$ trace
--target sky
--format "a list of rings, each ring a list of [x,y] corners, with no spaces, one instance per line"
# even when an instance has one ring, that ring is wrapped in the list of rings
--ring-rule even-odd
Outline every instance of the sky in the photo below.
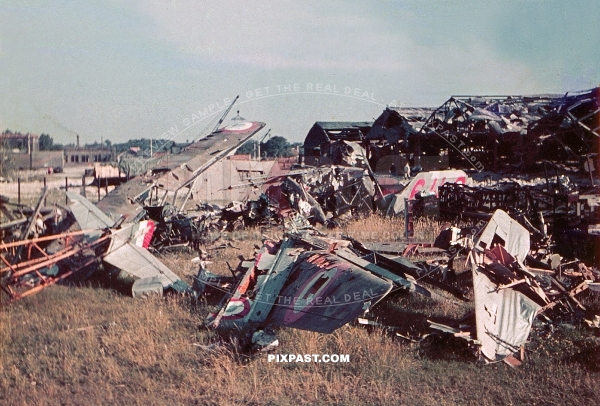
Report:
[[[457,1],[452,0],[374,1],[238,1],[156,0],[20,1],[2,0],[0,10],[0,130],[50,134],[57,143],[73,143],[77,133],[84,144],[108,139],[115,143],[138,138],[167,138],[184,143],[208,134],[236,96],[240,97],[225,120],[226,125],[238,113],[248,120],[265,122],[272,135],[282,135],[293,141],[302,141],[315,121],[372,121],[389,105],[434,107],[442,104],[452,95],[492,95],[558,93],[590,89],[600,84],[600,3],[596,0],[568,1],[549,0]]]

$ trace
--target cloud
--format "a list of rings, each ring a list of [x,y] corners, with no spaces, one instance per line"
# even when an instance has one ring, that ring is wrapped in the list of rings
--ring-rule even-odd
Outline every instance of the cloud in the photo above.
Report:
[[[211,3],[205,7],[198,7],[195,1],[183,1],[172,3],[154,1],[149,3],[144,2],[141,6],[157,23],[159,38],[173,42],[182,51],[212,63],[248,65],[261,69],[307,69],[361,71],[367,70],[392,71],[405,69],[408,56],[403,54],[403,38],[377,31],[378,22],[373,17],[356,15],[337,1],[323,6],[300,2],[272,2],[250,1],[242,3],[227,1]],[[380,51],[381,44],[393,45],[384,54]],[[339,9],[335,13],[329,12],[334,8]]]
[[[156,22],[156,37],[170,42],[181,52],[206,64],[235,66],[261,70],[304,70],[329,73],[336,72],[358,75],[384,75],[388,81],[392,78],[406,80],[409,87],[418,79],[422,86],[429,82],[433,86],[475,83],[484,87],[502,82],[512,85],[522,84],[529,88],[536,84],[535,76],[525,64],[500,58],[486,40],[457,30],[444,30],[443,20],[434,24],[443,11],[428,17],[421,8],[401,7],[396,4],[369,3],[362,7],[339,0],[324,3],[248,1],[243,3],[229,1],[213,2],[200,8],[194,0],[173,2],[155,1],[139,3],[143,11]],[[458,14],[463,21],[467,15]]]
[[[163,132],[162,127],[199,107],[260,87],[296,83],[320,83],[364,89],[374,92],[382,105],[394,100],[410,105],[439,105],[452,94],[478,94],[560,92],[584,88],[599,77],[594,35],[599,29],[588,25],[595,12],[580,20],[585,7],[565,20],[562,12],[541,2],[532,5],[514,1],[488,2],[431,0],[375,1],[330,0],[326,2],[250,0],[242,3],[229,0],[218,2],[139,0],[136,4],[125,0],[100,0],[93,2],[65,2],[61,0],[22,3],[14,0],[0,6],[0,91],[7,95],[0,103],[0,116],[8,126],[34,132],[61,131],[50,126],[33,106],[57,118],[69,128],[82,129],[92,137],[118,138]],[[377,105],[329,95],[295,95],[244,103],[242,114],[287,129],[293,120],[301,130],[315,120],[362,119],[377,115]],[[583,44],[569,32],[582,33]]]

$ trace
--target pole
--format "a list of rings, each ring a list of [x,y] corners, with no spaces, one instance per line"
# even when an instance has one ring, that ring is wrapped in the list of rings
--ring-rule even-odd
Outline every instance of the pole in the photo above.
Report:
[[[588,167],[588,169],[590,176],[591,187],[594,187],[594,178],[593,176],[594,164],[591,158],[591,154],[587,154],[589,155],[586,155]]]
[[[29,169],[32,170],[33,168],[33,162],[32,158],[33,154],[32,149],[33,151],[33,147],[31,139],[31,134],[28,134],[28,139],[29,165]]]
[[[405,215],[405,236],[408,240],[412,240],[414,237],[414,227],[413,206],[413,202],[406,198],[404,199],[405,203],[404,213]]]
[[[44,189],[47,190],[47,178],[48,177],[44,176]],[[45,207],[47,203],[46,196],[44,196],[44,205]]]
[[[20,209],[21,203],[21,180],[19,176],[18,181],[18,206]]]
[[[68,178],[69,177],[65,176],[65,192],[68,192]],[[65,204],[68,205],[68,198],[69,197],[65,196]]]

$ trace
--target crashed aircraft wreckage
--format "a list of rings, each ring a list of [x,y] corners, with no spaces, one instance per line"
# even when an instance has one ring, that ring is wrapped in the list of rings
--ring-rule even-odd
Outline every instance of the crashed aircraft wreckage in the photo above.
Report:
[[[242,144],[264,127],[264,123],[254,122],[241,122],[222,128],[192,144],[178,154],[170,156],[169,161],[164,163],[160,171],[155,170],[150,177],[139,176],[118,187],[106,196],[95,206],[85,199],[77,195],[69,194],[70,199],[75,201],[71,209],[81,228],[94,230],[111,229],[110,245],[102,258],[107,263],[118,269],[117,279],[130,285],[133,297],[150,292],[160,292],[167,289],[184,292],[189,288],[181,279],[147,250],[157,227],[153,220],[141,220],[146,216],[146,212],[155,208],[152,204],[155,199],[161,202],[161,215],[174,214],[182,210],[193,191],[199,176],[212,165],[233,152]],[[185,193],[179,211],[176,207],[178,193]],[[172,194],[172,203],[170,207],[164,203]],[[104,213],[115,216],[121,215],[116,221]],[[94,239],[94,232],[85,236],[89,239]],[[143,202],[148,202],[151,206],[143,208]],[[165,214],[165,207],[173,210]]]
[[[142,220],[145,214],[142,204],[147,198],[150,204],[160,200],[163,204],[171,196],[173,205],[177,203],[178,192],[182,197],[181,210],[192,193],[199,175],[215,163],[232,153],[241,145],[264,127],[264,123],[254,122],[238,122],[232,125],[217,129],[207,136],[192,144],[179,154],[169,156],[160,169],[156,168],[151,176],[138,176],[115,189],[95,205],[79,195],[67,193],[73,203],[71,209],[83,231],[68,232],[31,239],[30,235],[44,218],[39,215],[45,195],[40,198],[38,205],[30,219],[3,224],[2,230],[27,224],[27,230],[20,241],[8,242],[2,241],[0,248],[3,266],[0,270],[1,281],[0,286],[11,301],[34,293],[59,281],[77,276],[83,278],[81,270],[89,268],[99,259],[119,270],[118,279],[130,285],[134,296],[150,292],[162,292],[165,288],[181,292],[187,291],[187,285],[167,267],[146,250],[156,227],[153,221]],[[20,254],[26,248],[29,256],[22,261]]]
[[[239,269],[241,276],[233,290],[226,295],[219,311],[208,318],[207,325],[248,340],[247,345],[257,346],[256,337],[264,338],[263,331],[271,331],[269,326],[289,327],[325,333],[330,333],[353,320],[385,297],[394,287],[411,290],[430,296],[436,295],[418,284],[411,276],[403,274],[400,264],[391,271],[365,259],[352,250],[350,241],[334,240],[311,235],[299,229],[297,233],[290,233],[281,241],[267,240],[257,254],[254,261],[242,262]],[[194,285],[201,291],[218,284],[221,279],[202,268]]]
[[[553,309],[570,312],[587,308],[575,297],[589,288],[596,289],[600,274],[596,269],[589,268],[579,261],[561,262],[562,258],[556,254],[550,254],[545,250],[536,249],[531,242],[530,231],[502,210],[496,210],[485,227],[476,239],[464,234],[462,229],[451,227],[443,232],[446,236],[435,242],[451,251],[469,250],[467,260],[472,272],[475,313],[475,324],[470,326],[464,324],[459,328],[431,322],[430,326],[435,330],[462,338],[475,345],[486,361],[503,360],[512,365],[519,365],[521,361],[512,356],[525,345],[535,316]]]
[[[187,284],[147,250],[150,241],[155,228],[153,221],[149,220],[121,225],[113,221],[88,200],[79,195],[67,192],[67,196],[72,200],[71,210],[82,230],[87,230],[84,237],[91,242],[103,235],[109,234],[109,243],[105,252],[101,254],[102,260],[118,270],[116,278],[122,283],[131,284],[131,292],[134,297],[152,292],[161,293],[165,290],[172,289],[178,292],[184,292],[188,289]]]
[[[329,333],[354,320],[386,298],[393,290],[405,290],[444,300],[451,294],[458,300],[474,300],[474,317],[471,324],[447,325],[431,321],[431,330],[466,339],[486,362],[509,359],[525,345],[536,314],[586,308],[576,297],[586,289],[598,289],[600,274],[580,261],[561,263],[561,258],[531,242],[549,237],[544,227],[544,217],[559,220],[566,203],[566,213],[579,212],[579,206],[572,206],[568,188],[556,181],[561,193],[529,193],[512,207],[509,199],[484,199],[486,224],[480,232],[463,235],[454,227],[444,230],[449,238],[440,247],[449,254],[443,259],[411,261],[406,256],[412,243],[394,250],[382,243],[363,244],[349,237],[339,241],[310,233],[298,212],[314,223],[330,223],[348,214],[369,215],[377,208],[392,216],[407,210],[406,201],[440,192],[440,199],[453,214],[482,209],[468,205],[468,197],[482,191],[469,185],[467,174],[460,170],[430,171],[407,177],[392,189],[380,184],[365,157],[376,149],[375,145],[360,146],[359,142],[340,140],[329,146],[329,155],[342,165],[296,168],[270,179],[247,179],[254,185],[261,185],[265,194],[257,201],[233,203],[226,208],[206,207],[208,214],[183,214],[201,173],[265,127],[263,123],[241,123],[221,129],[161,162],[161,166],[120,186],[95,205],[71,193],[71,209],[83,231],[51,237],[64,240],[65,251],[44,251],[39,238],[0,246],[4,252],[15,248],[41,251],[39,256],[22,260],[3,256],[2,287],[14,300],[71,275],[55,266],[64,259],[77,262],[76,270],[100,259],[122,280],[128,280],[133,296],[172,289],[188,293],[187,284],[145,249],[158,237],[161,245],[195,242],[203,230],[223,231],[239,224],[260,224],[257,219],[275,214],[288,218],[290,230],[282,240],[267,239],[252,261],[242,261],[233,277],[215,276],[202,267],[194,283],[195,295],[230,284],[219,310],[207,319],[206,324],[256,349],[269,349],[276,339],[272,327],[288,327]],[[505,143],[519,131],[520,141],[537,142],[538,150],[547,149],[550,138],[567,145],[563,150],[581,153],[598,141],[589,119],[599,112],[590,95],[527,99],[510,97],[488,98],[455,97],[429,115],[386,128],[379,135],[421,154],[428,136],[433,136],[442,146],[459,139],[462,157],[474,157],[488,164],[517,164],[523,160],[505,159]],[[457,252],[467,252],[471,287],[461,290],[452,279],[452,262]],[[536,104],[542,119],[564,117],[561,125],[548,120],[543,128],[552,132],[566,125],[567,130],[559,135],[539,133],[539,123],[524,130],[523,102],[530,114]],[[491,159],[487,143],[491,130],[504,138]],[[571,132],[585,140],[579,145]],[[487,189],[485,196],[497,196]],[[541,210],[542,217],[531,216]]]
[[[525,344],[535,316],[549,301],[535,280],[534,275],[530,274],[523,263],[530,249],[529,232],[522,226],[502,211],[496,212],[478,239],[469,257],[473,275],[477,338],[481,343],[482,354],[488,359],[492,360],[511,355]]]
[[[77,271],[88,265],[86,254],[93,252],[103,242],[103,238],[97,239],[94,243],[82,244],[77,241],[82,232],[71,232],[67,231],[68,221],[67,211],[57,207],[44,207],[44,202],[48,191],[44,188],[35,208],[12,204],[3,195],[0,200],[0,207],[4,216],[10,220],[1,224],[2,238],[0,245],[0,287],[10,301],[29,296],[70,276]],[[65,266],[62,271],[56,264],[61,263]],[[8,209],[9,205],[15,206],[14,212]]]
[[[509,217],[505,212],[498,210],[484,229],[469,254],[469,262],[472,270],[475,310],[476,339],[480,345],[481,353],[486,360],[495,361],[512,355],[525,345],[535,316],[549,301],[543,291],[523,263],[529,252],[530,247],[529,232],[516,221]]]
[[[210,289],[219,290],[229,286],[218,311],[207,318],[206,325],[215,328],[226,336],[233,336],[248,349],[270,350],[277,339],[273,330],[277,327],[289,327],[325,333],[330,333],[366,313],[394,290],[401,289],[446,301],[448,296],[426,287],[419,280],[453,294],[456,299],[469,300],[443,281],[452,265],[432,264],[424,260],[413,262],[404,257],[386,254],[376,245],[371,249],[351,238],[337,240],[315,235],[296,221],[290,223],[291,231],[280,241],[266,240],[252,261],[243,261],[238,268],[235,278],[213,275],[202,266],[193,287],[199,295]],[[455,327],[430,321],[432,331],[466,339],[478,355],[488,362],[506,359],[515,365],[520,362],[514,355],[526,344],[535,315],[559,305],[567,309],[574,303],[582,306],[575,296],[600,281],[600,272],[586,268],[586,275],[572,281],[578,285],[571,290],[555,278],[553,270],[537,268],[541,262],[530,256],[530,232],[504,212],[498,209],[477,237],[460,235],[460,230],[456,229],[445,248],[467,249],[474,303],[474,325]],[[361,318],[359,324],[381,325]],[[547,277],[554,277],[553,287],[546,284]],[[558,295],[554,289],[557,285],[563,290]]]

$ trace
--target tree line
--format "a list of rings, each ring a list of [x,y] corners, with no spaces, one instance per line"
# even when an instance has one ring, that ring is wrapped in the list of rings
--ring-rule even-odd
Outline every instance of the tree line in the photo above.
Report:
[[[248,154],[253,156],[257,155],[259,150],[262,158],[273,158],[294,156],[294,150],[301,147],[302,143],[290,143],[284,136],[274,136],[264,142],[260,142],[260,150],[258,147],[258,141],[252,140],[248,141],[238,148],[236,154]],[[132,148],[138,148],[142,151],[149,151],[151,143],[153,151],[168,150],[171,146],[176,145],[174,141],[161,139],[142,139],[131,139],[122,143],[113,143],[109,140],[106,140],[102,143],[96,142],[84,144],[86,148],[114,147],[117,153],[129,151]],[[59,143],[55,143],[52,137],[48,134],[41,134],[39,138],[39,149],[42,151],[59,150],[75,145],[72,143],[65,145]],[[183,146],[189,142],[182,144],[176,144],[178,146]]]
[[[295,155],[294,150],[302,145],[302,143],[290,143],[285,137],[279,136],[273,136],[265,142],[260,142],[260,150],[258,147],[259,142],[251,139],[238,148],[235,154],[248,154],[253,156],[257,156],[259,149],[261,158],[269,157],[270,158],[289,157]]]

